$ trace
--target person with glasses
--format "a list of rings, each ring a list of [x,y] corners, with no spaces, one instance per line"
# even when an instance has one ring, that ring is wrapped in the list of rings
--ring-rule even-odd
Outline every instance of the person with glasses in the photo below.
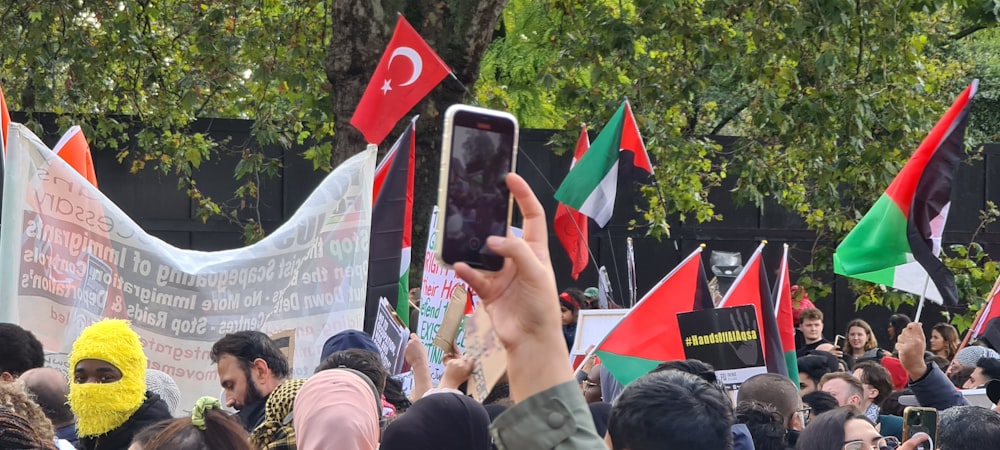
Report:
[[[804,425],[807,426],[817,416],[828,411],[834,410],[839,407],[837,400],[829,393],[817,390],[802,396],[802,401],[805,407],[809,409],[809,415],[805,418]]]
[[[600,377],[601,369],[601,365],[599,364],[591,368],[586,379],[582,384],[584,397],[588,404],[602,402],[603,400],[601,388],[601,381]]]
[[[880,435],[873,424],[862,414],[852,407],[842,407],[835,410],[819,415],[800,435],[795,449],[806,450],[916,450],[918,445],[929,438],[925,433],[918,433],[902,444],[897,438],[891,436],[887,437]]]

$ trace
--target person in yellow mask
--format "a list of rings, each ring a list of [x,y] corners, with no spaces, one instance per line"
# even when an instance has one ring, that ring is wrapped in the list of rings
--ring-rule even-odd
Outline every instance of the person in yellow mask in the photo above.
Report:
[[[105,319],[86,327],[74,343],[69,356],[70,382],[69,405],[76,416],[80,447],[86,450],[126,450],[135,434],[153,423],[171,418],[167,405],[159,396],[146,390],[145,377],[147,362],[139,337],[125,320]]]

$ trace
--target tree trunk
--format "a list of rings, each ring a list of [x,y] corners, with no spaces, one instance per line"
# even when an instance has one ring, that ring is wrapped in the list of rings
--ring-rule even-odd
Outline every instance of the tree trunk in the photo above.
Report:
[[[466,0],[451,3],[429,0],[332,0],[331,12],[333,33],[327,53],[326,74],[333,87],[332,97],[335,132],[331,162],[333,167],[366,147],[366,139],[348,123],[390,39],[397,20],[396,11],[401,12],[423,38],[453,70],[454,78],[448,77],[410,112],[421,115],[417,123],[413,225],[413,267],[410,284],[419,286],[431,210],[436,201],[440,160],[442,113],[452,104],[473,102],[470,92],[478,77],[482,55],[492,40],[495,28],[507,0]],[[388,149],[408,120],[408,116],[397,124],[380,148],[381,152]]]

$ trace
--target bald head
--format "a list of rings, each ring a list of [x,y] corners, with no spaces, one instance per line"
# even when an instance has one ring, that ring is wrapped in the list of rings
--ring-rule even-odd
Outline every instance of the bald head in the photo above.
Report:
[[[28,370],[23,373],[19,379],[57,429],[74,423],[74,417],[67,403],[67,397],[69,393],[69,382],[65,375],[57,369],[45,367]]]

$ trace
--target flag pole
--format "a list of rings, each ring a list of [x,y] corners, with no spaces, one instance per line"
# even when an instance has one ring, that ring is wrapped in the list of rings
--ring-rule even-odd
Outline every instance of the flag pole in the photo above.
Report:
[[[631,236],[627,238],[627,263],[630,299],[630,305],[634,305],[636,301],[637,292],[634,253],[633,239]]]
[[[966,347],[971,339],[971,337],[983,313],[988,309],[986,303],[980,309],[972,322],[972,326],[968,329],[962,341],[959,346],[957,351],[959,351]],[[988,301],[992,303],[992,300]]]
[[[989,296],[983,304],[977,313],[976,316],[972,322],[972,325],[967,332],[958,349],[960,350],[966,347],[971,339],[972,335],[979,326],[979,322],[983,314],[991,308],[993,300],[997,292],[998,287],[1000,287],[1000,277],[998,277],[988,295]]]
[[[530,157],[527,152],[519,152],[517,156],[522,157],[533,166],[540,176],[541,178],[555,194],[556,188],[551,184],[546,175]],[[596,268],[600,266],[594,253],[588,244],[587,249],[588,255]],[[582,229],[576,225],[574,220],[574,226],[581,237],[583,235]],[[557,209],[560,207],[566,207],[566,205],[558,204]]]
[[[730,297],[734,289],[730,288],[723,297],[723,298],[715,308],[724,308]],[[752,260],[756,257],[761,253],[764,247],[768,242],[767,240],[762,240],[759,245],[749,259]],[[732,286],[738,285],[746,274],[748,272],[745,270],[741,270],[737,277],[734,281]]]
[[[617,260],[613,243],[613,239],[610,233],[610,228],[605,228],[606,233],[608,237],[608,241],[611,251],[612,261],[615,269],[616,275],[616,280],[618,283],[619,288],[619,292],[624,292],[623,284],[621,280],[619,266],[618,268]]]
[[[925,285],[922,293],[919,299],[918,303],[918,307],[914,318],[914,322],[919,322],[921,317],[925,301],[926,290],[928,286],[930,281],[930,277],[928,276],[925,281]]]
[[[783,286],[785,275],[787,272],[787,261],[788,249],[789,247],[787,243],[783,243],[783,255],[781,264],[779,266],[779,271],[778,276],[777,287],[779,293],[782,285]],[[781,304],[781,300],[782,296],[778,295],[775,302],[774,311],[775,318],[777,318],[779,309]]]

